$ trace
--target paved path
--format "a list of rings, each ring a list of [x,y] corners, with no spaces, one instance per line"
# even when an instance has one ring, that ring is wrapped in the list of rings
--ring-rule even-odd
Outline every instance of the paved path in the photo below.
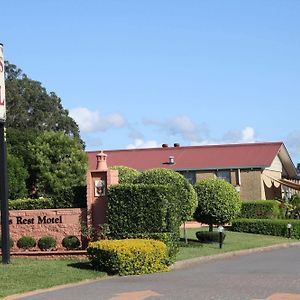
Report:
[[[293,247],[271,251],[233,257],[215,261],[210,261],[185,268],[172,271],[173,272],[139,276],[115,277],[61,289],[20,298],[24,300],[51,300],[55,299],[70,300],[135,300],[148,299],[157,300],[162,299],[179,300],[189,299],[214,300],[300,300],[300,246]]]

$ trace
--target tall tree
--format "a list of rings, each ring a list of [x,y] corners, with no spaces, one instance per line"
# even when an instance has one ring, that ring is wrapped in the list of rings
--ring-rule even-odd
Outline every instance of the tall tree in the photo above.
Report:
[[[55,196],[63,190],[68,188],[81,186],[85,186],[85,178],[87,167],[87,157],[82,145],[79,140],[79,139],[67,136],[62,132],[45,131],[40,135],[38,136],[34,144],[30,147],[31,153],[34,153],[33,162],[33,167],[35,171],[37,181],[37,185],[40,193],[49,196]]]
[[[32,128],[40,130],[45,130],[62,131],[69,136],[79,137],[79,129],[77,124],[69,115],[68,110],[64,109],[61,103],[61,99],[53,92],[48,93],[41,83],[29,78],[17,66],[5,61],[6,83],[6,94],[7,116],[6,124],[8,128],[18,128],[23,130],[28,128]]]
[[[19,161],[27,171],[28,175],[26,179],[27,194],[31,190],[32,186],[36,183],[36,175],[33,169],[33,165],[34,153],[33,154],[30,148],[30,145],[34,144],[38,137],[42,132],[38,130],[34,129],[26,129],[26,130],[11,128],[7,128],[6,132],[7,144],[7,151],[9,155],[11,155]],[[13,175],[14,171],[18,172],[18,168],[13,168],[11,171],[11,176],[8,180],[10,185],[10,181],[15,177],[18,177],[18,174]]]
[[[28,173],[24,166],[22,161],[21,161],[15,156],[11,154],[8,154],[7,158],[8,170],[8,188],[9,194],[8,196],[10,200],[16,199],[19,198],[24,198],[28,196],[28,192],[26,186],[26,181],[28,177]]]

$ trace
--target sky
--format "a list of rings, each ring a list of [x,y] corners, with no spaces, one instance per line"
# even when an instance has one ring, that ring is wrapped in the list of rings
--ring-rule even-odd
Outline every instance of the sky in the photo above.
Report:
[[[178,142],[182,146],[216,144],[283,141],[295,165],[300,162],[300,0],[253,0],[249,1],[231,0],[105,0],[1,0],[0,39],[4,46],[6,60],[16,65],[32,79],[40,81],[48,92],[54,91],[62,100],[62,104],[76,121],[87,150],[105,150],[148,147],[159,147],[164,143],[171,145]]]

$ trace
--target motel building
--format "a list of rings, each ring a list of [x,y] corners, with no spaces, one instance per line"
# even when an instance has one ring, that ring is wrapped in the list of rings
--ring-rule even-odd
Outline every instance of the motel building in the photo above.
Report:
[[[67,208],[24,210],[9,210],[10,235],[15,243],[19,238],[26,235],[33,236],[38,240],[41,236],[49,235],[55,238],[57,242],[57,250],[63,249],[62,244],[63,238],[69,235],[75,235],[80,239],[82,244],[87,243],[80,226],[85,223],[89,228],[96,228],[100,224],[106,223],[106,215],[108,199],[107,188],[111,185],[118,184],[118,171],[109,169],[113,166],[126,166],[141,171],[154,168],[165,168],[174,170],[183,174],[192,184],[205,178],[221,178],[231,183],[240,194],[242,200],[277,199],[290,196],[300,190],[299,177],[296,169],[284,144],[280,142],[270,143],[236,144],[226,145],[196,146],[183,147],[178,144],[171,146],[165,144],[159,148],[136,149],[130,150],[111,150],[88,152],[89,168],[87,175],[87,208]],[[15,245],[12,251],[19,251]]]
[[[107,157],[107,162],[108,168],[114,166],[125,166],[133,168],[139,171],[155,168],[163,168],[175,170],[180,173],[192,183],[207,178],[220,178],[225,180],[232,184],[240,194],[241,200],[280,199],[300,190],[299,179],[297,176],[297,171],[285,146],[282,142],[270,142],[268,143],[258,143],[236,144],[197,146],[181,146],[177,143],[171,146],[163,144],[161,148],[154,148],[114,150],[103,150]],[[89,170],[94,170],[97,163],[97,154],[101,151],[88,151]]]

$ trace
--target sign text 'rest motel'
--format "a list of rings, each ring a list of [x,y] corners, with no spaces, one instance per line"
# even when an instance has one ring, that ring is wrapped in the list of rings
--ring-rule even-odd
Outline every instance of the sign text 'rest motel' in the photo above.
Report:
[[[10,218],[10,224],[24,225],[39,224],[59,224],[63,223],[62,216],[56,217],[39,216],[30,218],[25,218],[20,216],[16,216],[18,217],[15,217],[15,223],[12,218],[11,220]]]

